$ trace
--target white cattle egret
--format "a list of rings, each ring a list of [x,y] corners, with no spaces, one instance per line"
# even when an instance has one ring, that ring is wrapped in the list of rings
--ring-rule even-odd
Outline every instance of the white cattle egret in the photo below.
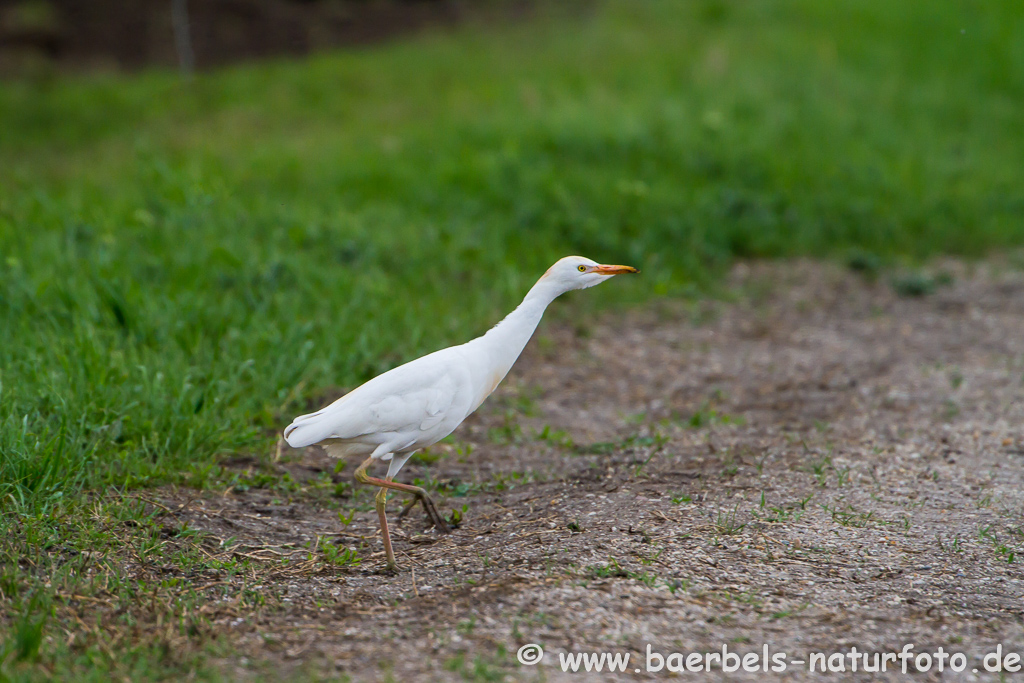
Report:
[[[355,472],[357,482],[381,487],[375,499],[388,566],[397,568],[384,512],[388,488],[413,493],[415,497],[399,516],[403,515],[419,500],[434,526],[443,534],[450,530],[424,489],[392,481],[415,451],[430,446],[453,432],[497,388],[527,344],[550,302],[567,291],[592,287],[618,274],[639,272],[632,266],[602,265],[584,257],[570,256],[559,260],[542,276],[512,313],[481,337],[461,345],[443,349],[393,369],[369,381],[319,411],[298,417],[284,430],[284,438],[294,449],[319,444],[333,457],[356,455],[368,456]],[[385,479],[368,476],[367,469],[374,460],[390,461]]]

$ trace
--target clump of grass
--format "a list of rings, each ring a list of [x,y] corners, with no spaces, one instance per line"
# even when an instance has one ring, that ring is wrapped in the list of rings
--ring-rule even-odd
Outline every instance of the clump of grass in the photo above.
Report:
[[[610,557],[606,564],[589,565],[584,569],[583,574],[586,578],[593,579],[618,578],[627,578],[635,580],[650,588],[654,587],[660,579],[657,575],[647,570],[634,571],[623,568],[616,558]],[[644,562],[645,565],[651,562]]]
[[[848,254],[846,263],[850,269],[861,274],[870,280],[874,280],[878,275],[882,267],[882,260],[877,254],[863,249],[854,249]]]
[[[736,416],[721,412],[714,408],[711,401],[703,401],[700,406],[685,422],[686,426],[695,429],[699,429],[716,424],[733,424],[741,426],[745,424],[745,418],[742,416]]]
[[[1024,546],[1003,540],[997,532],[993,529],[991,525],[984,525],[979,530],[979,539],[984,542],[990,544],[998,559],[1004,562],[1012,564],[1016,561],[1018,554]],[[1019,538],[1024,537],[1018,529],[1011,529],[1010,534],[1015,535]]]
[[[726,536],[730,536],[738,534],[746,527],[746,522],[739,522],[739,510],[738,505],[732,510],[728,511],[719,510],[713,519],[713,524],[716,532],[721,535]]]
[[[464,519],[464,515],[468,512],[469,508],[468,504],[464,504],[459,508],[452,508],[451,512],[446,520],[450,527],[455,528],[459,527]]]
[[[5,643],[4,650],[11,649],[15,662],[35,661],[39,659],[44,630],[49,615],[50,601],[49,596],[43,597],[43,593],[35,592],[28,601],[23,612],[16,620],[13,629],[13,640],[9,643]]]
[[[319,544],[326,563],[336,566],[343,567],[358,566],[362,561],[355,549],[346,547],[342,548],[332,543],[328,542]]]
[[[569,450],[575,450],[576,446],[575,442],[567,432],[563,430],[552,429],[550,425],[545,425],[536,435],[537,440],[548,442],[558,448]]]
[[[952,285],[955,279],[951,272],[941,270],[933,275],[918,271],[914,271],[895,276],[892,281],[892,285],[897,294],[904,297],[922,297],[934,293],[938,288]]]
[[[619,563],[613,556],[607,563],[598,565],[590,565],[585,570],[585,575],[591,578],[598,579],[618,577],[627,578],[629,574]]]
[[[460,652],[446,660],[443,665],[444,670],[460,675],[463,680],[484,683],[497,683],[508,678],[509,658],[505,645],[498,645],[494,655],[486,657],[477,655],[470,664],[466,659],[465,653]]]
[[[576,451],[580,454],[605,455],[609,455],[615,452],[619,446],[619,444],[612,442],[597,442],[592,444],[582,445],[577,445]]]
[[[413,454],[410,460],[415,463],[427,466],[431,466],[435,464],[446,455],[439,450],[427,448]]]
[[[863,528],[875,525],[887,525],[891,523],[877,517],[873,511],[859,511],[849,504],[842,508],[837,505],[822,504],[822,509],[829,513],[832,519],[839,524],[846,527],[857,528]]]
[[[892,282],[892,285],[897,294],[904,297],[921,297],[932,294],[935,290],[937,285],[935,279],[925,274],[918,272],[912,272],[895,277]]]
[[[508,409],[504,411],[501,424],[497,426],[489,428],[487,432],[488,439],[493,443],[500,445],[507,445],[517,443],[523,440],[523,431],[521,426],[518,422],[518,414],[514,411]]]

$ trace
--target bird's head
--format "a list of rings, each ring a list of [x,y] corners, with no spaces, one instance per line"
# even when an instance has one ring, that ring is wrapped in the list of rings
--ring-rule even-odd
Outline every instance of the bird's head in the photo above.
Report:
[[[598,284],[616,275],[639,272],[636,268],[620,265],[607,265],[599,264],[592,260],[581,256],[569,256],[561,259],[548,269],[542,279],[558,285],[564,291],[587,288]]]

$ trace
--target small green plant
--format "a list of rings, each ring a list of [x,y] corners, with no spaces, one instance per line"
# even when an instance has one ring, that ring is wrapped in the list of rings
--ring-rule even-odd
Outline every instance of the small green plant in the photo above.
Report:
[[[590,444],[576,447],[576,452],[580,454],[605,455],[609,455],[617,450],[618,444],[611,442],[598,442]]]
[[[361,564],[361,559],[355,549],[346,547],[342,548],[328,541],[319,544],[325,561],[329,564],[340,567],[353,567]]]
[[[659,548],[655,553],[646,555],[637,552],[637,556],[643,566],[649,566],[655,564],[664,551],[664,548]],[[650,542],[649,540],[645,542]]]
[[[944,420],[948,422],[953,420],[961,413],[960,408],[957,402],[950,398],[945,398],[943,402],[942,416]]]
[[[892,283],[893,288],[897,294],[903,297],[922,297],[933,293],[937,284],[934,278],[918,272],[913,272],[894,277]]]
[[[627,576],[644,584],[649,588],[653,588],[658,580],[658,576],[645,570],[637,572],[633,571],[627,572]]]
[[[440,450],[426,448],[413,454],[413,455],[410,459],[415,463],[426,466],[430,466],[436,463],[445,456]]]
[[[507,666],[508,656],[507,650],[503,645],[499,645],[493,657],[476,656],[471,666],[466,660],[466,653],[460,652],[446,660],[443,665],[443,669],[458,675],[464,680],[480,683],[498,683],[507,677],[503,667]]]
[[[443,668],[448,671],[455,673],[462,671],[465,666],[465,653],[459,652],[446,660],[443,665]]]
[[[647,412],[638,412],[637,413],[631,414],[626,417],[627,424],[634,426],[640,425],[644,423],[647,419]]]
[[[455,445],[455,451],[460,462],[464,462],[468,457],[472,455],[474,448],[473,444],[468,442],[457,442]]]
[[[827,486],[828,477],[829,473],[835,471],[832,461],[830,447],[829,453],[809,462],[804,468],[804,470],[813,474],[819,486],[823,488]]]
[[[231,482],[231,489],[238,492],[245,492],[251,489],[264,489],[285,492],[296,492],[301,488],[288,471],[281,473],[265,471],[243,473],[235,476]]]
[[[990,544],[999,559],[1008,563],[1015,562],[1017,550],[1008,545],[999,538],[991,525],[985,525],[979,529],[979,539]],[[1011,530],[1011,535],[1014,531],[1015,530]]]
[[[517,413],[512,410],[506,410],[503,415],[501,425],[488,429],[488,439],[493,443],[500,445],[509,445],[515,443],[519,443],[522,439],[522,429],[517,420]]]
[[[614,557],[610,557],[608,562],[603,565],[591,565],[587,567],[585,571],[588,576],[592,578],[598,579],[614,577],[620,577],[625,578],[629,577],[629,573],[624,569]]]
[[[1014,563],[1016,555],[1015,551],[1003,543],[995,544],[995,549],[998,556],[999,556],[1008,563]]]
[[[638,478],[646,466],[655,456],[662,452],[664,446],[669,442],[669,436],[655,429],[654,434],[647,436],[634,435],[624,439],[621,445],[622,449],[631,448],[647,448],[651,449],[644,460],[637,462],[633,475]]]
[[[456,528],[461,525],[464,518],[464,514],[468,511],[468,504],[462,504],[461,509],[457,508],[453,508],[446,520],[451,527]]]
[[[810,603],[805,604],[795,608],[773,612],[770,616],[770,620],[777,620],[786,618],[798,614],[807,608]]]
[[[517,642],[522,642],[525,640],[524,635],[519,627],[519,619],[517,618],[512,620],[511,635],[513,640]]]
[[[738,522],[738,518],[739,504],[732,511],[718,511],[713,521],[714,526],[718,534],[725,536],[730,536],[738,534],[746,527],[746,522]]]
[[[741,416],[735,416],[725,413],[721,413],[714,409],[710,401],[705,400],[701,404],[697,411],[692,414],[685,422],[686,426],[691,428],[698,429],[715,424],[734,425],[743,426],[747,421]]]
[[[853,506],[848,504],[844,509],[834,505],[830,507],[827,503],[822,505],[822,509],[829,513],[834,521],[843,526],[854,528],[863,528],[873,524],[878,524],[885,525],[889,523],[878,518],[873,511],[864,512],[856,510]]]
[[[356,514],[356,510],[352,508],[347,515],[340,509],[337,514],[339,521],[343,527],[348,527],[352,522]]]
[[[550,425],[545,425],[540,432],[536,433],[537,440],[544,441],[563,449],[572,450],[576,448],[575,443],[568,433],[563,430],[553,430]]]
[[[813,496],[812,494],[801,500],[784,504],[780,506],[767,506],[768,510],[763,519],[770,523],[783,523],[791,521],[798,521],[806,510],[806,506]]]
[[[21,662],[38,660],[43,638],[44,629],[48,619],[48,601],[44,599],[40,593],[34,593],[29,600],[21,616],[17,618],[14,627],[13,649],[15,661]]]
[[[870,280],[876,279],[882,266],[882,262],[878,255],[872,252],[861,249],[854,249],[849,254],[847,258],[847,265],[850,269],[863,275]]]
[[[515,395],[504,395],[499,398],[498,405],[505,409],[506,413],[511,412],[527,417],[535,417],[539,415],[538,399],[542,396],[543,392],[542,388],[538,386],[521,388]]]
[[[721,472],[721,478],[730,478],[735,476],[739,471],[737,460],[731,450],[725,450],[722,459],[723,466]]]

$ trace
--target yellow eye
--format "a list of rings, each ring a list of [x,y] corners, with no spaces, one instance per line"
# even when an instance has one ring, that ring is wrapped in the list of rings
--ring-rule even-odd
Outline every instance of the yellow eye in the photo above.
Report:
[[[586,272],[586,266],[582,265],[579,265],[578,267],[578,271],[582,273],[582,272]]]

